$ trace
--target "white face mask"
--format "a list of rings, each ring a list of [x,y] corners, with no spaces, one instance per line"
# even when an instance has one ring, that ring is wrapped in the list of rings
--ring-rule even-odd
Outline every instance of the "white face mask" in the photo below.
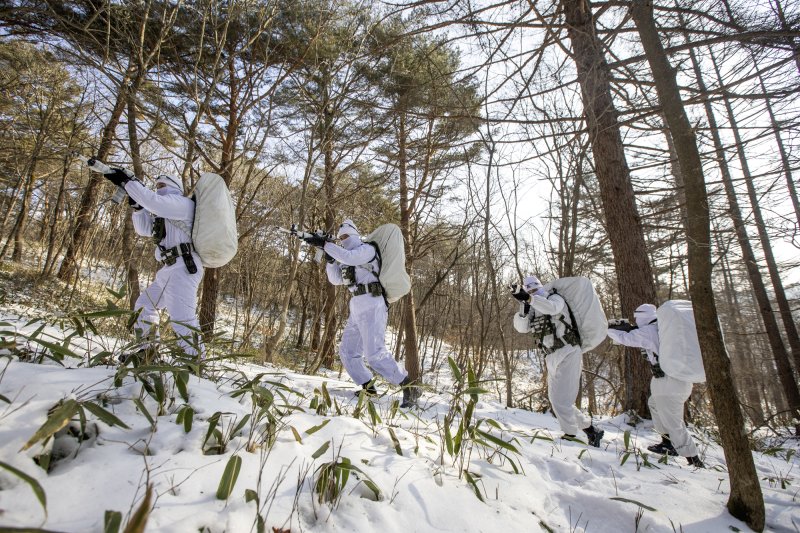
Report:
[[[341,246],[347,250],[351,250],[355,248],[361,244],[361,238],[357,235],[349,235],[347,238],[341,241]]]
[[[160,196],[164,196],[172,194],[181,194],[181,192],[175,188],[173,187],[165,186],[167,187],[163,187],[156,189],[157,194]]]

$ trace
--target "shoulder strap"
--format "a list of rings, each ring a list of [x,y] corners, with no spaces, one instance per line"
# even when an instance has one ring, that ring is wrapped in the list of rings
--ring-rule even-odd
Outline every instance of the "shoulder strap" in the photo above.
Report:
[[[371,241],[367,241],[366,243],[373,247],[375,254],[373,258],[365,264],[360,266],[368,270],[377,276],[378,275],[375,269],[372,265],[372,262],[376,260],[378,261],[378,270],[379,272],[382,265],[382,260],[379,247],[376,243]]]
[[[192,233],[188,226],[184,221],[178,220],[168,219],[164,219],[169,222],[178,228],[182,231],[191,239],[192,237]]]
[[[582,343],[579,331],[577,327],[577,323],[572,310],[567,300],[562,297],[563,300],[567,308],[571,324],[566,322],[562,314],[559,319],[566,328],[567,332],[571,332],[575,334],[577,338],[579,346]],[[558,294],[557,290],[554,288],[550,291],[550,295],[554,294]]]

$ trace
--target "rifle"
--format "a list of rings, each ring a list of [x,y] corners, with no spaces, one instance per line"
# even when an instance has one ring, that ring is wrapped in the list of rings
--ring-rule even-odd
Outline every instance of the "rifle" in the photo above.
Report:
[[[608,329],[613,329],[625,332],[629,332],[635,329],[638,329],[638,326],[630,323],[628,319],[622,318],[618,319],[613,319],[608,322]]]
[[[321,261],[323,252],[322,247],[316,244],[309,242],[311,239],[318,240],[321,238],[326,242],[336,242],[332,235],[326,233],[319,229],[312,233],[303,231],[298,229],[296,224],[292,224],[290,228],[288,229],[281,227],[274,227],[277,231],[288,234],[305,242],[317,248],[314,259],[317,263]]]
[[[115,171],[102,162],[92,157],[87,158],[79,154],[76,154],[78,158],[86,164],[93,171],[104,174],[111,174]],[[119,204],[123,202],[127,196],[127,193],[125,189],[121,187],[117,187],[117,189],[111,197],[110,200],[116,204]]]

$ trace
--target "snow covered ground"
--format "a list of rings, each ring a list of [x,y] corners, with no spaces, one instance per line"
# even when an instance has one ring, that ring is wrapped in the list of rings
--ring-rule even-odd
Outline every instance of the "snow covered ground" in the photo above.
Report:
[[[137,521],[141,506],[150,509],[145,530],[172,532],[273,531],[485,532],[510,531],[747,531],[747,526],[727,514],[728,480],[722,450],[701,434],[696,434],[707,469],[690,468],[681,457],[660,465],[658,456],[642,457],[641,451],[659,439],[649,423],[629,427],[621,416],[594,422],[606,432],[600,449],[561,439],[553,416],[512,409],[480,396],[458,454],[458,428],[471,395],[453,396],[452,390],[426,390],[418,410],[396,410],[399,391],[379,382],[383,394],[371,404],[357,401],[353,385],[334,376],[307,376],[278,368],[220,361],[211,380],[190,376],[186,382],[187,402],[169,369],[142,374],[138,380],[128,373],[115,386],[115,367],[81,367],[78,360],[65,359],[64,365],[26,363],[5,355],[0,364],[0,527],[35,528],[73,532],[104,531],[104,520]],[[754,455],[762,483],[769,531],[800,531],[800,497],[797,486],[798,458],[794,448]],[[350,472],[342,491],[327,487],[335,502],[320,502],[315,486],[328,465],[341,477]],[[56,403],[73,411],[55,438],[35,439]],[[0,330],[35,331],[21,315],[5,312]],[[44,452],[43,441],[52,454],[49,474],[33,460]],[[220,480],[241,461],[231,490]],[[82,345],[84,350],[99,350],[115,341],[98,339],[96,345]],[[55,338],[63,334],[56,328],[47,329]],[[78,412],[86,417],[83,433]]]

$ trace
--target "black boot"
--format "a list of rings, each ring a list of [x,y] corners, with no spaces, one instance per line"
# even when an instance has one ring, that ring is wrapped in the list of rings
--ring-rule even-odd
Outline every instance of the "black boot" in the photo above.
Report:
[[[586,433],[587,437],[588,444],[594,447],[599,447],[602,438],[604,434],[604,430],[600,430],[596,429],[592,424],[588,427],[583,429],[584,433]]]
[[[693,466],[697,468],[705,468],[705,466],[698,456],[692,456],[694,457],[689,457],[687,458],[688,464],[689,466]]]
[[[354,393],[357,398],[363,391],[367,397],[374,397],[378,395],[377,388],[376,390],[374,379],[369,381],[361,385],[362,389]]]
[[[661,443],[653,445],[647,447],[648,450],[654,453],[663,454],[661,455],[677,456],[679,455],[668,437],[662,436],[662,440]]]
[[[399,384],[402,388],[403,398],[400,408],[410,408],[416,406],[418,400],[421,395],[421,392],[417,386],[413,385],[408,376]]]

